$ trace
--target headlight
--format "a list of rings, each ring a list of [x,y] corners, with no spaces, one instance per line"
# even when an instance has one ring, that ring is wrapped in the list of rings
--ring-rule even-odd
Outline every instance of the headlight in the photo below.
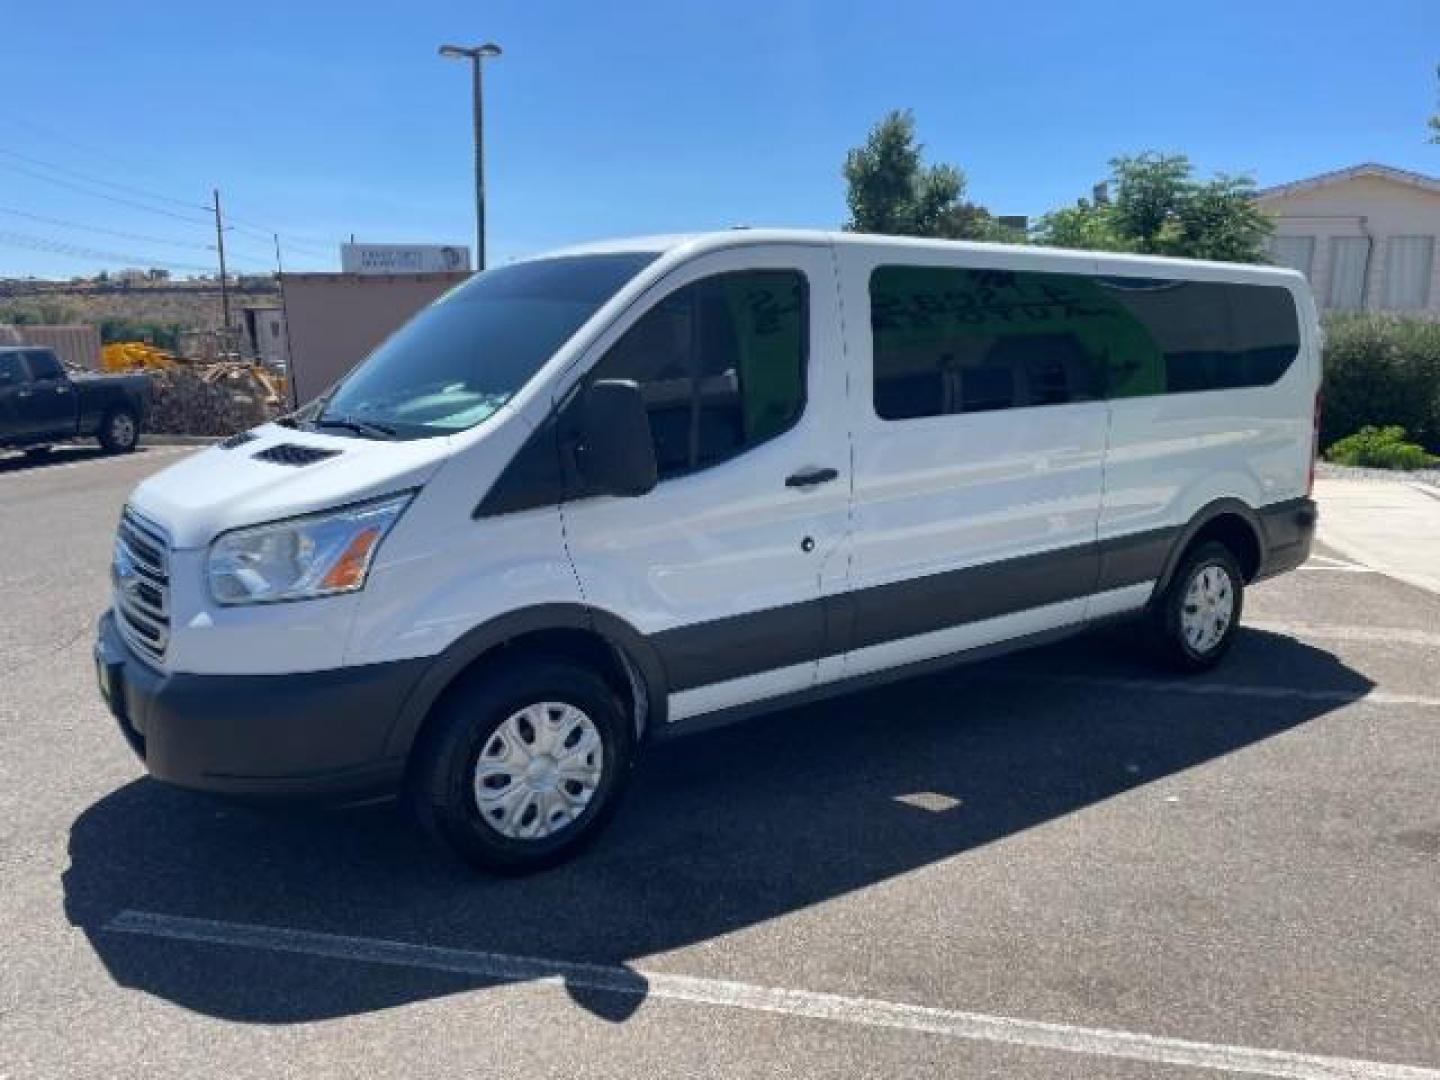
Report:
[[[411,492],[342,509],[227,533],[213,543],[207,561],[211,595],[221,605],[238,605],[312,598],[362,589],[378,546],[413,497]]]

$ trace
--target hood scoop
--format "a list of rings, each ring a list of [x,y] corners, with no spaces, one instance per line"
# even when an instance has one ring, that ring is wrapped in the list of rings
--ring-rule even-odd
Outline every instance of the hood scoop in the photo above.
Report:
[[[252,455],[253,460],[294,467],[303,467],[339,455],[341,450],[290,443],[279,443],[270,446]]]

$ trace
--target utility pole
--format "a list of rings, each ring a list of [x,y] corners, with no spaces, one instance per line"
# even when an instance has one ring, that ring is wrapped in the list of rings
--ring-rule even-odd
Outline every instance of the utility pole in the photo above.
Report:
[[[218,189],[213,189],[214,201],[213,208],[215,216],[215,225],[216,229],[222,304],[222,324],[223,330],[228,331],[230,327],[230,308],[224,246],[220,196]]]
[[[486,264],[486,233],[483,118],[483,60],[502,55],[501,47],[491,42],[473,47],[442,45],[439,49],[439,56],[451,59],[468,59],[472,66],[472,96],[475,169],[476,272],[484,271]]]
[[[288,319],[288,307],[285,294],[283,265],[279,234],[273,233],[274,238],[277,268],[277,280],[280,290],[284,335],[283,354],[286,384],[289,392],[291,409],[299,409],[298,390],[294,373]]]

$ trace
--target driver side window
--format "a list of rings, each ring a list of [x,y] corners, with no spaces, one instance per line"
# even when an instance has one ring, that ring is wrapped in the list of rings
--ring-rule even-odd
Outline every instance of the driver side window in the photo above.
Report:
[[[661,481],[721,463],[788,430],[799,418],[804,408],[808,334],[808,300],[804,275],[791,270],[755,270],[721,274],[697,281],[669,295],[639,319],[596,365],[590,380],[628,380],[638,383],[647,408]]]

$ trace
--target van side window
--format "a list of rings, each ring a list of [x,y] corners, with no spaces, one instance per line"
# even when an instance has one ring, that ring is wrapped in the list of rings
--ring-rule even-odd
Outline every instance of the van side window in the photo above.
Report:
[[[1264,386],[1277,381],[1293,363],[1300,345],[1298,316],[1292,294],[1284,287],[1232,283],[1102,276],[1095,284],[1115,310],[1117,345],[1107,353],[1107,396],[1116,398]]]
[[[690,284],[667,296],[635,323],[597,365],[590,379],[627,379],[639,384],[648,410],[661,480],[720,463],[791,428],[803,411],[808,338],[808,300],[804,276],[796,271],[758,270],[721,274]]]
[[[891,266],[876,268],[870,282],[874,361],[874,406],[883,419],[903,419],[1090,400],[1261,386],[1275,382],[1289,369],[1299,351],[1299,322],[1292,293],[1280,286],[961,268]]]
[[[890,266],[877,268],[870,281],[872,331],[874,335],[874,404],[878,415],[886,419],[904,419],[1091,400],[1099,395],[1099,356],[1083,330],[1092,315],[1086,280],[1077,276],[984,269]]]

